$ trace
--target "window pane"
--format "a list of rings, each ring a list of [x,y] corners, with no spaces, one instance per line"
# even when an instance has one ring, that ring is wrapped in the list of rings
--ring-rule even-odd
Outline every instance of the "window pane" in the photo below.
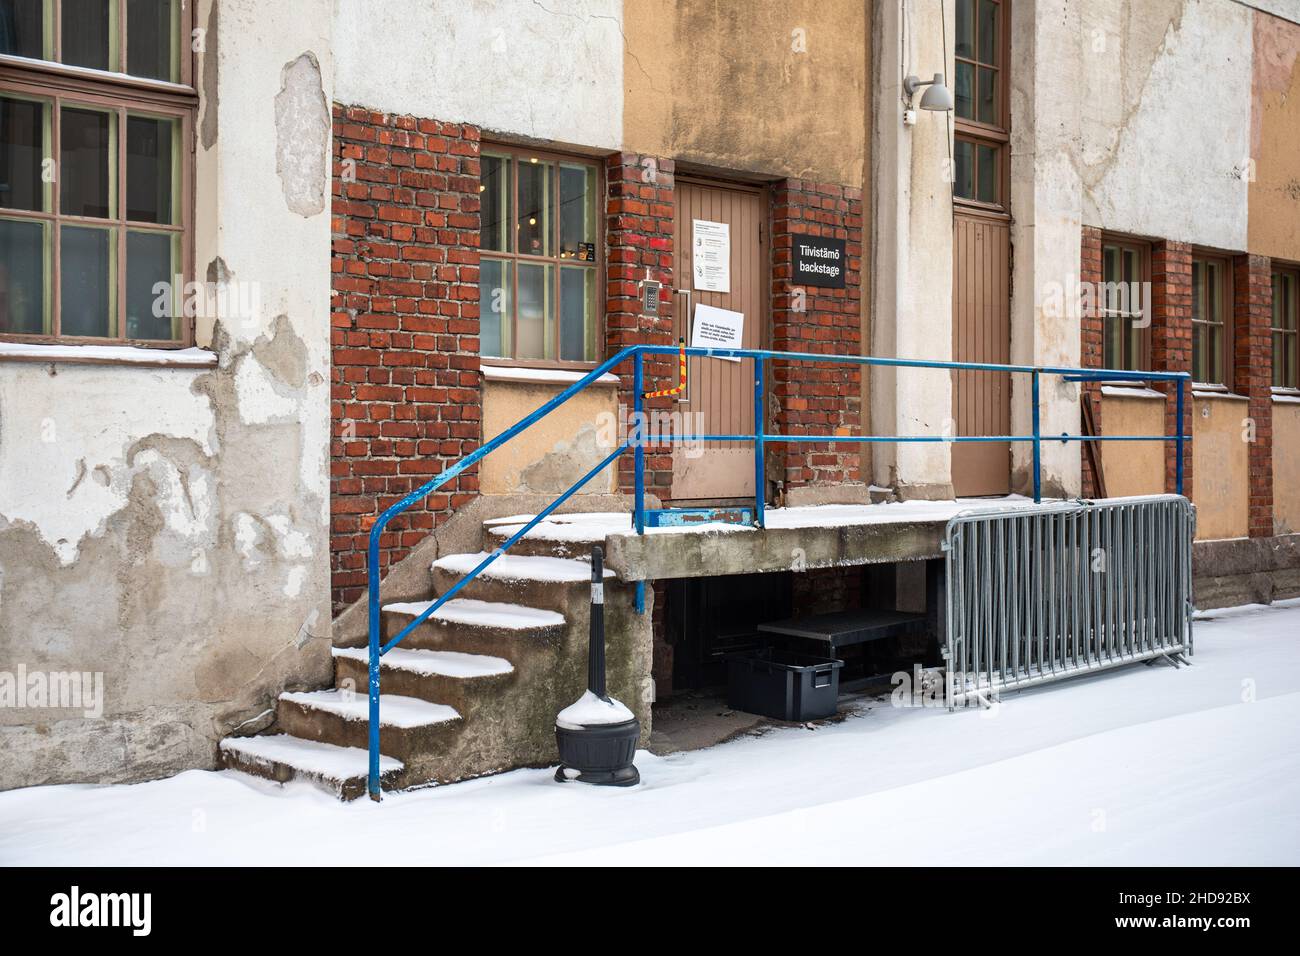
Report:
[[[508,231],[510,196],[509,173],[510,161],[507,157],[484,154],[481,161],[481,180],[480,187],[481,209],[481,250],[508,252]]]
[[[482,258],[480,266],[480,347],[482,356],[511,357],[511,337],[512,311],[511,304],[512,262]]]
[[[112,10],[115,5],[106,0],[63,0],[61,25],[62,35],[62,63],[104,70],[117,70],[119,65],[111,59],[111,51],[116,49],[116,32]]]
[[[595,286],[596,270],[592,267],[561,267],[561,329],[560,358],[564,360],[581,361],[593,361],[595,357]]]
[[[52,55],[46,43],[47,32],[46,4],[41,0],[0,0],[0,53],[39,59],[49,59]]]
[[[956,140],[954,146],[954,187],[955,195],[961,198],[974,198],[974,144],[968,141]]]
[[[45,223],[10,219],[0,219],[0,332],[37,334],[48,333],[48,297],[46,293],[48,278],[47,240],[48,228]]]
[[[1123,363],[1122,342],[1122,322],[1118,317],[1108,316],[1104,320],[1104,344],[1103,367],[1111,369],[1121,368]]]
[[[553,266],[520,262],[517,265],[518,275],[518,340],[515,357],[522,359],[554,359]]]
[[[127,0],[127,72],[132,75],[176,82],[180,81],[177,43],[179,32],[178,5],[176,0]]]
[[[979,13],[979,62],[996,66],[1000,65],[997,46],[998,32],[998,5],[990,0],[980,0]]]
[[[1120,270],[1120,249],[1116,246],[1106,244],[1103,248],[1103,281],[1108,284],[1121,281]],[[1105,306],[1109,308],[1108,301]]]
[[[61,334],[69,336],[108,336],[113,334],[113,307],[115,302],[116,272],[113,266],[114,232],[108,229],[64,225],[61,230],[60,292]]]
[[[126,164],[127,184],[127,218],[136,221],[175,224],[177,174],[174,165],[178,122],[174,120],[128,115],[127,124]]]
[[[974,13],[976,0],[956,0],[956,40],[955,55],[961,58],[974,59],[975,44],[974,39]]]
[[[177,290],[175,276],[179,272],[178,261],[179,236],[174,233],[130,231],[127,238],[125,315],[126,321],[125,338],[166,340],[178,337],[173,322]],[[157,288],[159,283],[165,283],[165,287]]]
[[[1000,112],[997,97],[997,71],[981,67],[978,71],[979,90],[978,119],[982,123],[998,124]]]
[[[594,261],[596,232],[596,171],[594,167],[574,164],[561,164],[559,173],[560,203],[560,254],[562,258],[576,258],[586,261]]]
[[[995,148],[984,145],[976,145],[977,161],[976,165],[978,182],[976,198],[983,202],[994,203],[999,202],[998,163],[997,152]]]
[[[517,159],[519,209],[517,225],[517,250],[518,254],[541,256],[551,255],[552,215],[551,209],[553,192],[552,177],[552,165],[534,158],[526,159]]]
[[[974,68],[970,64],[960,62],[956,63],[955,108],[957,117],[965,119],[974,119],[975,115],[973,98]]]
[[[1205,320],[1203,296],[1204,271],[1202,262],[1193,259],[1192,266],[1192,320],[1201,321]]]
[[[64,107],[61,112],[60,159],[58,173],[61,212],[68,215],[104,218],[113,215],[111,185],[114,178],[110,173],[115,166],[116,152],[113,147],[116,116],[110,113],[80,108]]]
[[[0,206],[16,209],[47,211],[49,190],[42,180],[42,163],[45,156],[46,127],[49,117],[49,104],[0,96]]]
[[[1283,333],[1272,332],[1272,387],[1283,387],[1287,384],[1285,367],[1286,357],[1286,337]]]
[[[1192,369],[1192,377],[1195,382],[1211,382],[1208,372],[1208,356],[1209,352],[1208,331],[1208,326],[1202,323],[1193,324],[1192,333],[1193,340]]]

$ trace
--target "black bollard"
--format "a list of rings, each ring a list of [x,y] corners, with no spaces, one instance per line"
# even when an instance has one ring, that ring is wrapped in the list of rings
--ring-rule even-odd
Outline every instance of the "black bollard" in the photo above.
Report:
[[[594,546],[591,555],[592,573],[589,636],[588,689],[598,697],[607,700],[604,625],[603,560],[603,552],[599,546]]]
[[[608,786],[630,786],[639,782],[639,773],[633,762],[640,733],[639,723],[621,703],[610,698],[607,692],[604,626],[604,592],[603,553],[600,547],[593,547],[591,559],[592,569],[587,691],[580,700],[559,714],[556,721],[556,740],[561,763],[554,778],[560,782],[575,781]]]

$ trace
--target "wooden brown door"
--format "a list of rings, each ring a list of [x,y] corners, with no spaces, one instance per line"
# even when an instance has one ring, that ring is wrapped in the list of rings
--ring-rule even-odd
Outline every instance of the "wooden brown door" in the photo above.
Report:
[[[761,348],[766,336],[769,277],[767,246],[767,206],[765,190],[678,177],[675,194],[674,273],[677,283],[675,310],[676,334],[689,342],[695,309],[700,303],[744,314],[742,347]],[[676,406],[687,434],[754,434],[753,362],[691,357],[688,361],[688,387]],[[672,499],[676,501],[730,501],[753,497],[755,485],[753,445],[745,442],[710,442],[677,446],[674,451]],[[693,272],[694,224],[696,220],[729,225],[729,292],[697,290]]]
[[[1009,224],[1005,218],[957,212],[954,218],[953,361],[1008,364],[1010,356]],[[953,373],[953,414],[956,435],[1006,435],[1010,433],[1010,383],[1008,374],[983,371],[957,371]],[[952,474],[955,493],[962,496],[1007,494],[1010,490],[1010,445],[1004,442],[957,443],[952,445]]]

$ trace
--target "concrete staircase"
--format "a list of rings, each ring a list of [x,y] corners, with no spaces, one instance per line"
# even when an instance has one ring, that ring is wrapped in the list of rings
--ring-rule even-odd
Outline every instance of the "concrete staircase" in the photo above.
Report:
[[[562,519],[544,524],[491,565],[381,659],[381,776],[384,789],[403,789],[430,783],[444,783],[522,766],[555,763],[554,716],[584,691],[589,619],[590,545],[605,536],[601,523],[593,520],[566,522]],[[344,800],[366,793],[368,722],[368,650],[362,645],[334,647],[334,688],[280,694],[271,734],[224,739],[219,746],[223,766],[278,781],[308,778]],[[605,602],[610,691],[636,712],[649,739],[650,614],[636,615],[633,588],[606,570]],[[481,552],[440,557],[431,567],[430,596],[445,594],[519,526],[519,518],[484,522]],[[384,641],[428,607],[429,601],[385,604],[382,616]]]

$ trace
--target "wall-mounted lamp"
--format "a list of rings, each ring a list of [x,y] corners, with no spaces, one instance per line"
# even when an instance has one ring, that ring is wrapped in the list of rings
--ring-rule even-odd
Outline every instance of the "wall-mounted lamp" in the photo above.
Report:
[[[931,81],[921,81],[916,75],[909,75],[904,80],[904,89],[907,95],[907,107],[904,121],[910,125],[916,121],[915,113],[912,107],[912,100],[917,90],[922,87],[929,87],[922,96],[919,105],[920,109],[930,111],[952,111],[955,105],[953,95],[945,84],[944,74],[936,73]]]

